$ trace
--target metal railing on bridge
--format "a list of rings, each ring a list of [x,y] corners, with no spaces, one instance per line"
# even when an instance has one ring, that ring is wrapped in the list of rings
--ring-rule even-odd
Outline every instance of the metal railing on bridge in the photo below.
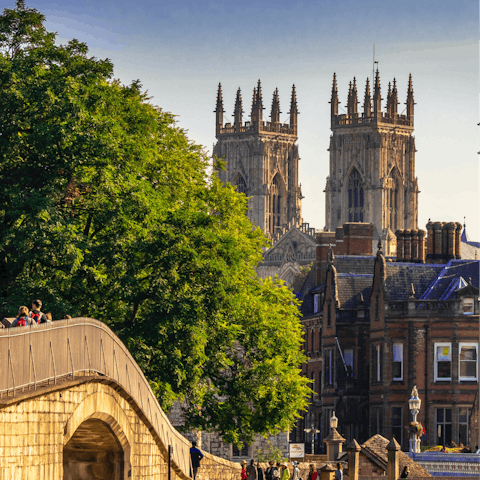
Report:
[[[103,376],[117,382],[131,397],[142,410],[166,448],[170,445],[174,446],[172,460],[183,472],[186,476],[190,477],[190,443],[171,424],[158,403],[142,371],[119,338],[103,323],[94,319],[84,317],[33,326],[10,328],[0,330],[0,398],[4,398],[24,392],[32,391],[48,384],[52,385],[80,376]]]

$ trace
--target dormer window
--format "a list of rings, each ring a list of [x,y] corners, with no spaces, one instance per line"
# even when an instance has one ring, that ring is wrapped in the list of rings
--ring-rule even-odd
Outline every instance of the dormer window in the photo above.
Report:
[[[463,301],[463,311],[464,315],[473,315],[474,313],[474,299],[472,298],[464,298]]]

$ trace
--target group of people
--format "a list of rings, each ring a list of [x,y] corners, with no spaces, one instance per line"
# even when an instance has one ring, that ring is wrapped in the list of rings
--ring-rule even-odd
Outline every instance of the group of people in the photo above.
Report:
[[[290,474],[286,463],[283,463],[270,461],[268,467],[264,470],[260,463],[252,459],[249,465],[247,467],[247,463],[244,459],[241,463],[242,467],[241,480],[290,480]],[[294,473],[292,480],[300,480],[298,474],[296,478]]]
[[[41,311],[42,305],[42,301],[38,299],[32,301],[32,309],[30,310],[25,306],[19,307],[18,315],[12,323],[10,327],[33,326],[38,324],[49,323],[53,321],[51,313],[44,313]],[[66,315],[64,319],[71,319],[71,315]]]
[[[293,461],[293,472],[291,476],[286,462],[278,462],[270,461],[268,467],[264,470],[260,463],[252,459],[248,465],[244,459],[241,463],[242,468],[241,473],[241,480],[301,480],[300,473],[297,462]],[[202,452],[197,447],[194,440],[190,451],[192,470],[192,479],[196,479],[200,463],[204,456]],[[307,480],[317,480],[317,472],[314,463],[309,464],[309,471]],[[344,480],[343,471],[343,467],[341,463],[337,463],[337,469],[335,473],[335,480]]]
[[[18,315],[13,322],[11,326],[14,327],[35,325],[43,323],[48,323],[52,321],[52,315],[41,312],[42,304],[41,300],[35,299],[32,303],[32,308],[30,311],[27,306],[22,306],[19,308]]]
[[[249,466],[244,459],[242,462],[241,480],[291,480],[302,480],[300,477],[300,471],[297,462],[292,462],[293,468],[293,472],[291,477],[286,462],[276,462],[270,461],[268,467],[264,472],[260,464],[252,459]],[[313,463],[309,465],[308,480],[317,480],[317,472],[314,464]],[[335,480],[344,480],[343,471],[343,467],[341,463],[337,463],[337,469],[335,473]]]

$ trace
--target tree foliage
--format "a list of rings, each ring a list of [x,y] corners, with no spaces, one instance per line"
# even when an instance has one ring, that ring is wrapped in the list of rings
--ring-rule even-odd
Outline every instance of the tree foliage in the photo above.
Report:
[[[38,296],[57,319],[67,314],[96,317],[110,325],[126,344],[145,373],[162,406],[168,409],[176,399],[183,401],[187,426],[220,431],[228,442],[251,438],[254,433],[266,434],[290,428],[309,391],[299,369],[304,358],[299,349],[302,340],[296,301],[288,289],[272,279],[261,281],[254,274],[266,238],[246,220],[246,197],[219,181],[215,173],[207,175],[209,160],[200,147],[190,142],[183,131],[176,126],[173,115],[151,105],[138,80],[127,87],[114,80],[111,62],[88,57],[88,46],[74,39],[65,45],[55,45],[55,35],[44,30],[44,16],[19,0],[14,10],[6,9],[0,19],[0,213],[0,314],[14,316],[19,306]]]

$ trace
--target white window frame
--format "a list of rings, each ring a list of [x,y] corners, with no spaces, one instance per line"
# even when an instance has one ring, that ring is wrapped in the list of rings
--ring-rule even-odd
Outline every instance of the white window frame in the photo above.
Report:
[[[474,342],[460,342],[459,345],[458,355],[459,357],[459,366],[458,364],[459,372],[459,381],[477,381],[478,379],[478,343]],[[461,376],[461,351],[462,347],[475,347],[476,349],[476,357],[475,363],[476,373],[474,377]]]
[[[464,298],[463,301],[463,314],[466,315],[473,315],[474,313],[474,299],[472,298]],[[468,307],[468,312],[467,310]]]
[[[395,381],[403,381],[403,343],[393,343],[392,360],[392,364],[395,363],[400,363],[400,377],[394,377],[392,373],[392,380]],[[395,351],[396,347],[401,347],[397,350],[400,354],[400,360],[395,360]],[[392,371],[393,373],[393,364],[392,366]]]
[[[438,342],[434,343],[434,380],[437,381],[451,381],[452,379],[451,375],[452,371],[452,343],[450,342]],[[449,354],[450,358],[450,377],[438,377],[438,370],[437,349],[439,347],[448,347],[450,352]]]

